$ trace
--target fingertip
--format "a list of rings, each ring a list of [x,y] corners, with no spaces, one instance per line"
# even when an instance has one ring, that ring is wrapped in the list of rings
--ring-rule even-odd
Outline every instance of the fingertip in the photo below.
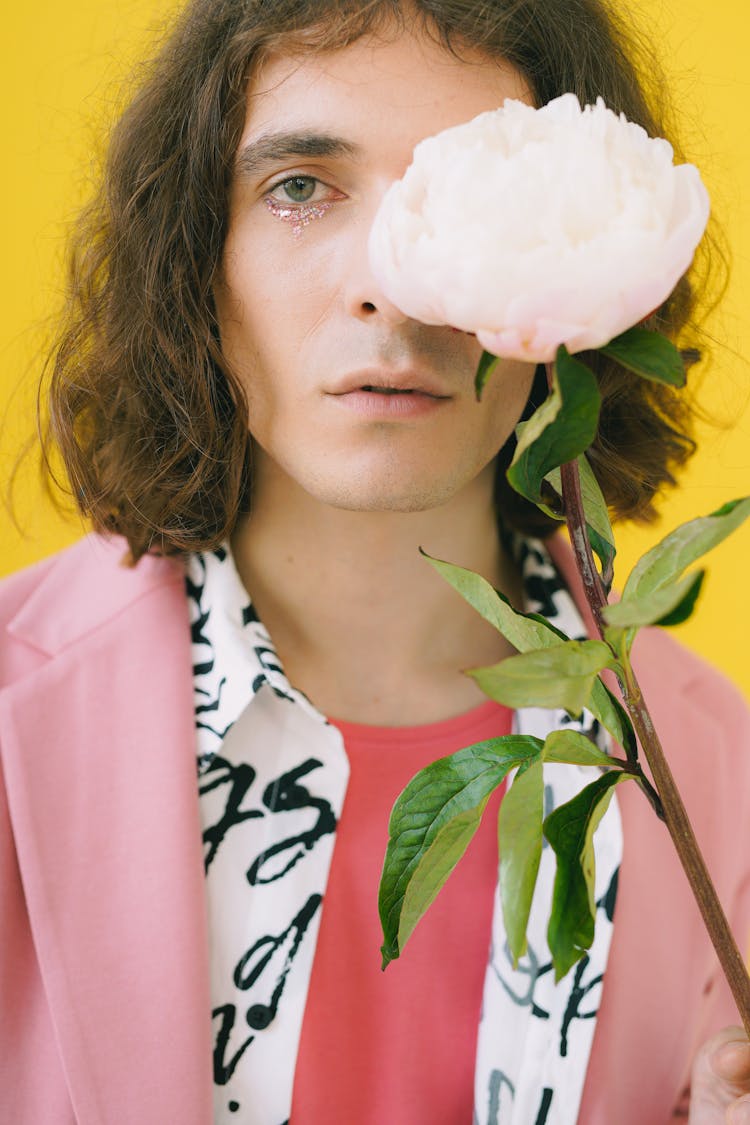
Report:
[[[711,1061],[712,1070],[724,1081],[735,1083],[750,1079],[750,1042],[744,1037],[722,1045],[713,1055]]]
[[[727,1111],[726,1118],[727,1125],[750,1125],[750,1095],[745,1095],[733,1103]]]

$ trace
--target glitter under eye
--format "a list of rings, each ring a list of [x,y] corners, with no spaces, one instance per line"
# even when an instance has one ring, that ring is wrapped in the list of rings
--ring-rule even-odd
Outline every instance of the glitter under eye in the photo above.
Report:
[[[305,205],[306,204],[289,205],[267,196],[265,202],[269,211],[278,219],[291,224],[293,236],[299,237],[306,226],[315,219],[322,218],[333,205],[333,201],[325,201],[321,203]]]

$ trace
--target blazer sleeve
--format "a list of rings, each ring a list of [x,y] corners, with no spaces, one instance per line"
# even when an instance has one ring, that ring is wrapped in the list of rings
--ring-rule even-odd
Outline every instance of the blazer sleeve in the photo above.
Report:
[[[743,697],[722,677],[721,684],[721,730],[723,743],[720,762],[711,754],[706,769],[720,768],[723,774],[723,786],[721,796],[725,798],[714,811],[716,818],[721,819],[729,808],[730,821],[723,850],[723,861],[731,875],[730,886],[723,904],[733,933],[746,963],[750,960],[750,711]],[[708,1002],[706,1006],[702,1041],[720,1028],[741,1023],[733,996],[720,967],[716,964],[707,984]]]

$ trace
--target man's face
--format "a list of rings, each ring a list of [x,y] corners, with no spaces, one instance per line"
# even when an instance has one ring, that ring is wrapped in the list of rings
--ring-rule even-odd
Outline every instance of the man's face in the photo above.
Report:
[[[473,380],[481,349],[473,336],[444,327],[429,327],[405,317],[384,297],[368,266],[367,239],[374,215],[389,184],[404,173],[415,145],[425,137],[501,105],[506,97],[532,99],[524,80],[512,67],[469,54],[461,62],[417,32],[386,41],[363,39],[340,51],[304,58],[271,56],[252,85],[230,193],[229,225],[216,299],[224,352],[247,392],[256,479],[300,487],[320,502],[349,510],[417,511],[443,504],[480,476],[513,430],[528,396],[534,367],[514,360],[500,364],[479,403],[474,400]],[[475,186],[475,207],[502,206],[502,200],[486,198],[481,180]]]

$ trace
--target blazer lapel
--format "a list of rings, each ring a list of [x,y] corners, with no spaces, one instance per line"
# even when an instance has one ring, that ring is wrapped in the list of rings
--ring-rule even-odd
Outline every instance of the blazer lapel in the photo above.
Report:
[[[15,639],[48,654],[47,660],[0,695],[0,741],[13,829],[35,946],[79,1125],[159,1125],[167,1121],[203,1125],[212,1119],[211,1047],[206,920],[196,777],[189,625],[181,569],[165,560],[145,560],[134,571],[117,566],[123,548],[89,538],[64,555],[9,627]]]

